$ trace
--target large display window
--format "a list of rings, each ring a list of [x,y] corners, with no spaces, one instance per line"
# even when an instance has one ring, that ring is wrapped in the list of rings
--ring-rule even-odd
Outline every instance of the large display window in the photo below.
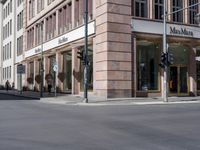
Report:
[[[137,47],[136,45],[137,51],[137,90],[140,91],[159,90],[159,65],[158,67],[159,62],[159,58],[160,52],[159,48],[160,48],[159,44],[154,43],[149,41],[143,41],[139,40],[141,41],[137,41]]]
[[[63,64],[63,69],[65,76],[63,84],[64,86],[64,91],[66,91],[70,92],[72,89],[72,51],[70,51],[72,50],[68,51],[63,54],[63,60],[64,66]]]
[[[172,64],[168,67],[169,83],[169,93],[173,95],[183,95],[188,94],[188,88],[189,90],[188,83],[188,51],[187,47],[184,46],[179,43],[173,43],[169,44],[168,52],[171,53],[173,58],[173,64]]]

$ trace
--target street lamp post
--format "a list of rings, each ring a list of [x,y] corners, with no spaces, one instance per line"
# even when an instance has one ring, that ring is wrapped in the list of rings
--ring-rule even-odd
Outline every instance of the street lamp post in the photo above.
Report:
[[[186,9],[196,6],[200,4],[200,2],[197,3],[181,9],[168,13],[167,14],[166,8],[166,4],[167,0],[164,0],[163,5],[164,9],[163,10],[163,52],[166,56],[168,52],[167,43],[167,24],[166,22],[167,16],[171,15],[175,13],[177,13]],[[168,79],[167,81],[168,75],[167,76],[168,71],[167,58],[165,61],[166,61],[164,66],[163,69],[163,95],[162,95],[164,102],[168,102]],[[200,23],[200,13],[196,15],[195,20],[199,23]]]
[[[167,44],[166,38],[167,30],[166,19],[167,15],[166,6],[166,0],[164,0],[164,4],[163,15],[164,13],[163,18],[163,53],[166,54],[168,50],[167,49],[166,44],[167,46],[166,42]],[[162,94],[164,102],[168,102],[168,95],[167,80],[167,72],[168,68],[167,65],[164,65],[163,76],[163,96]]]
[[[88,64],[89,66],[88,62],[89,64],[88,59],[88,0],[85,0],[85,14],[84,18],[85,24],[85,39],[84,54],[84,61],[83,59],[84,63],[84,99],[85,103],[88,103]]]

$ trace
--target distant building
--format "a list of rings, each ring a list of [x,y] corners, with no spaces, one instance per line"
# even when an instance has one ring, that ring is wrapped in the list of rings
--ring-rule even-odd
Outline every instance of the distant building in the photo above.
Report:
[[[2,31],[0,36],[1,42],[0,41],[1,48],[0,46],[1,52],[1,84],[5,84],[5,83],[8,79],[10,83],[15,83],[16,87],[14,88],[19,88],[19,80],[18,82],[16,81],[20,79],[19,78],[16,73],[16,63],[23,60],[23,58],[19,59],[19,55],[22,55],[23,51],[23,0],[19,0],[15,1],[11,0],[2,0],[0,4],[1,10],[0,8],[1,21],[0,19],[1,25],[0,24],[1,28]]]

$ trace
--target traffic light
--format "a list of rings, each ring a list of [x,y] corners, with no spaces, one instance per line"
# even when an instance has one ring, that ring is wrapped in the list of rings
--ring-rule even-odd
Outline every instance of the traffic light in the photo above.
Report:
[[[78,50],[77,53],[77,58],[81,60],[82,62],[84,59],[84,51],[82,50]]]
[[[161,60],[160,64],[159,64],[161,68],[165,68],[167,59],[166,54],[167,53],[162,52],[161,55]]]
[[[167,64],[168,66],[173,64],[174,63],[173,60],[174,62],[173,54],[169,52],[167,54]]]

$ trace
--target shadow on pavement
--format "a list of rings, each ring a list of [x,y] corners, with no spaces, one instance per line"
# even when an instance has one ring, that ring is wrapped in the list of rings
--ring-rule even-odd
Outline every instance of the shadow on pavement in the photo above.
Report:
[[[9,93],[9,94],[4,93],[0,93],[0,100],[40,100],[40,98],[35,97],[31,97],[20,95],[14,95],[13,93],[13,95]]]

